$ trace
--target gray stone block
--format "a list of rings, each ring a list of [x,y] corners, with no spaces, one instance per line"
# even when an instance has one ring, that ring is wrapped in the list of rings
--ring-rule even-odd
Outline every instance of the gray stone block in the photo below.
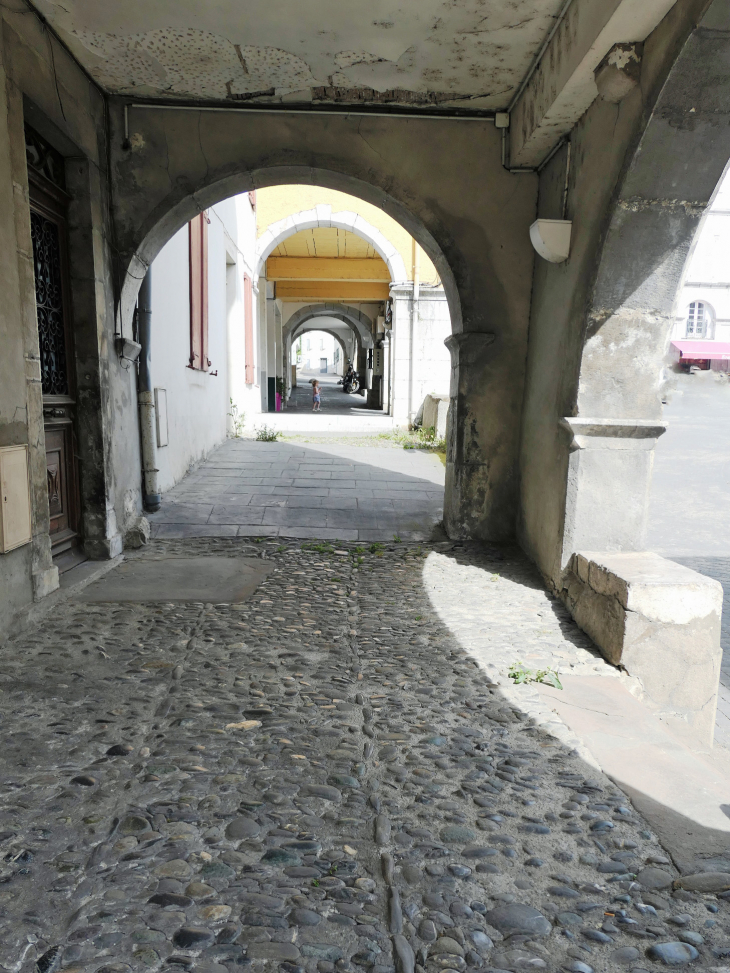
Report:
[[[562,595],[576,622],[595,642],[608,662],[622,667],[641,681],[648,704],[680,734],[704,745],[712,745],[721,664],[720,625],[723,592],[719,582],[650,552],[612,553],[579,552],[573,555],[565,578]]]

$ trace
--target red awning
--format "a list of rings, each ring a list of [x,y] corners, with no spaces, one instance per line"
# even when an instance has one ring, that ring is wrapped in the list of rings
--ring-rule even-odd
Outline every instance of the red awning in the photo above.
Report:
[[[672,346],[680,353],[681,358],[720,360],[730,360],[730,342],[723,342],[708,340],[680,340],[682,341],[671,341]]]

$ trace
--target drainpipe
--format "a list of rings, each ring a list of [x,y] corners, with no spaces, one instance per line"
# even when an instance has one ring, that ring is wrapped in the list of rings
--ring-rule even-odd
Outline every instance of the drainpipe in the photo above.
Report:
[[[151,269],[148,270],[140,287],[137,304],[138,331],[141,348],[139,358],[138,381],[138,395],[142,456],[143,490],[143,502],[145,510],[152,512],[159,510],[161,505],[161,496],[159,492],[156,462],[156,444],[155,409],[150,366],[151,362],[151,339],[152,305]]]

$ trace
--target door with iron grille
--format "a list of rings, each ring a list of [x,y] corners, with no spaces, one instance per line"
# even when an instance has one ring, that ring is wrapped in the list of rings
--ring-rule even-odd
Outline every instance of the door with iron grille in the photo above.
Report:
[[[51,542],[54,557],[80,546],[80,505],[75,428],[76,395],[67,244],[67,225],[66,216],[69,197],[65,191],[63,158],[33,130],[26,128],[26,144],[30,197],[30,213],[43,400]]]

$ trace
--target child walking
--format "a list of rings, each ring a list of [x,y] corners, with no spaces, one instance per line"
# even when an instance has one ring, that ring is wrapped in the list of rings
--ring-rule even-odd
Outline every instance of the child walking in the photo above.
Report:
[[[313,383],[313,412],[316,412],[320,411],[321,399],[321,387],[318,381],[316,379]]]

